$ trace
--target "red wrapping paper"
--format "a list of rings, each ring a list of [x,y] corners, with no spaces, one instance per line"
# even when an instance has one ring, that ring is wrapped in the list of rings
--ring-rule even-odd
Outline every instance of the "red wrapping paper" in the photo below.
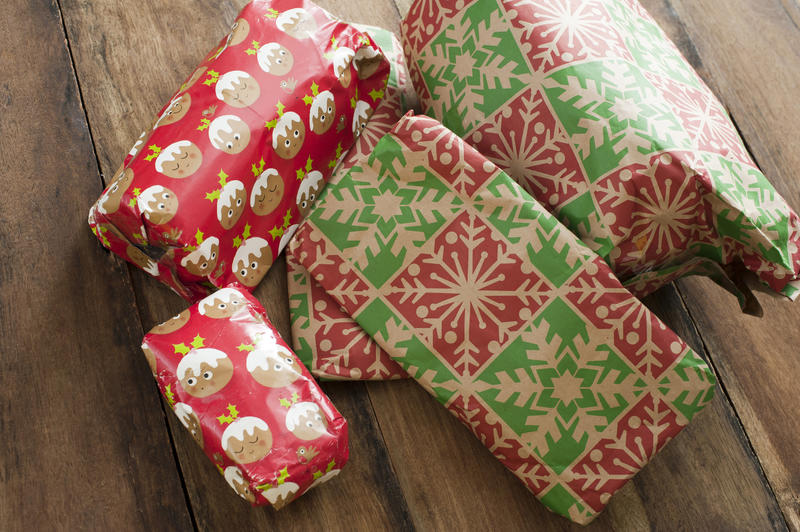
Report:
[[[178,418],[238,495],[255,505],[269,504],[279,509],[310,489],[338,474],[348,459],[347,423],[269,321],[262,306],[246,291],[226,287],[151,330],[144,338],[142,348],[162,393]]]
[[[369,37],[305,0],[254,0],[243,9],[230,32],[191,75],[159,113],[152,129],[138,140],[107,189],[90,211],[89,224],[104,246],[153,275],[192,302],[214,290],[236,280],[249,290],[257,285],[312,205],[340,158],[360,134],[383,95],[390,69],[378,47]]]

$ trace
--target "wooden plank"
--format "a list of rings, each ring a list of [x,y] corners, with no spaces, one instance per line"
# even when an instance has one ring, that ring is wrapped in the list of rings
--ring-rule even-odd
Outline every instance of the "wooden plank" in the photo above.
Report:
[[[144,126],[150,122],[155,112],[226,31],[245,1],[217,3],[198,9],[194,1],[186,0],[164,3],[153,0],[132,3],[121,1],[87,2],[65,5],[65,23],[70,37],[102,168],[107,175],[112,172]],[[411,526],[405,501],[391,467],[364,385],[324,385],[325,390],[350,422],[351,459],[341,475],[328,487],[317,490],[278,513],[268,510],[253,510],[234,494],[175,418],[170,415],[168,420],[197,525],[204,529],[239,527],[246,529],[285,527],[304,529],[324,527],[343,529],[358,526],[364,529],[407,528]],[[133,276],[140,316],[145,330],[186,308],[186,302],[136,269]],[[285,262],[280,258],[255,293],[284,337],[290,338]],[[397,27],[397,13],[389,1],[375,4],[363,21]],[[358,12],[353,3],[321,2],[323,6],[343,17]],[[119,53],[114,50],[136,50],[136,53]],[[199,36],[187,40],[186,35]]]
[[[478,530],[482,529],[519,530],[535,522],[537,530],[559,530],[572,528],[567,521],[549,512],[528,493],[519,480],[501,466],[472,434],[413,381],[368,384],[370,393],[391,456],[416,525],[422,529]],[[719,391],[712,404],[672,442],[617,495],[593,526],[599,529],[640,530],[644,528],[682,530],[785,530],[781,512],[751,451],[734,412],[723,393]],[[702,344],[674,288],[668,288],[647,299],[646,304],[691,345],[702,352]]]
[[[800,209],[800,181],[796,177],[800,156],[796,125],[800,120],[800,107],[796,104],[800,89],[800,30],[798,26],[800,10],[795,2],[779,0],[699,0],[666,2],[650,0],[643,2],[671,33],[674,28],[687,35],[703,64],[700,71],[730,111],[755,158],[775,187],[795,209]],[[800,406],[797,384],[800,379],[800,360],[797,355],[800,341],[800,306],[775,297],[759,296],[764,312],[764,319],[741,315],[733,298],[706,280],[690,279],[679,283],[679,289],[696,323],[780,504],[790,527],[800,531],[800,453],[796,452],[800,426],[796,414]]]
[[[172,454],[160,451],[170,447],[151,375],[136,347],[142,335],[124,266],[98,247],[86,224],[86,212],[102,188],[56,1],[7,0],[0,23],[0,62],[4,66],[0,91],[1,175],[0,217],[0,453],[0,530],[87,529],[192,529],[192,525]]]

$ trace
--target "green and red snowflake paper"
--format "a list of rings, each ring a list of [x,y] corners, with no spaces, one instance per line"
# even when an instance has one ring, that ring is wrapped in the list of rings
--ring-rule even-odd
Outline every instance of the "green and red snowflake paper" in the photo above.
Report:
[[[390,66],[375,43],[367,36],[306,0],[254,0],[241,11],[232,29],[164,106],[150,131],[143,134],[89,214],[89,225],[102,244],[163,282],[192,302],[219,288],[237,280],[243,288],[253,289],[261,280],[311,206],[340,159],[358,137],[384,94]]]
[[[295,259],[289,249],[286,256],[289,299],[295,352],[315,376],[326,379],[347,380],[381,380],[407,377],[402,370],[320,286]],[[328,181],[335,184],[356,164],[367,159],[378,142],[416,101],[416,96],[411,85],[401,47],[395,36],[387,30],[370,26],[356,25],[359,30],[367,33],[380,46],[392,66],[384,96],[361,135]]]
[[[443,122],[506,171],[606,261],[634,294],[642,296],[675,279],[690,274],[710,275],[746,302],[746,294],[736,289],[731,265],[740,261],[765,284],[793,299],[800,291],[800,220],[755,166],[724,108],[637,0],[467,0],[455,3],[436,0],[415,0],[401,28],[410,71],[424,111]]]
[[[432,118],[406,116],[379,142],[369,160],[355,167],[325,193],[290,244],[294,257],[314,278],[402,368],[447,407],[550,509],[579,523],[590,522],[616,492],[701,410],[713,396],[714,378],[708,367],[692,350],[622,286],[604,262],[497,167]]]
[[[226,286],[166,322],[155,327],[145,336],[142,347],[160,390],[177,417],[237,494],[254,505],[270,504],[279,509],[309,490],[337,475],[349,457],[347,423],[270,323],[262,306],[248,292]]]

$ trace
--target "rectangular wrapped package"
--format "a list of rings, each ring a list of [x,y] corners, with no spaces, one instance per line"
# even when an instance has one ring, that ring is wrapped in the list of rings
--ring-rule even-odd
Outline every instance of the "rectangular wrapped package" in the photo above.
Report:
[[[168,321],[155,327],[145,336],[142,347],[161,391],[175,414],[237,494],[254,505],[270,504],[278,510],[310,489],[337,475],[348,459],[347,423],[270,323],[262,306],[248,292],[226,287],[207,297]]]
[[[318,284],[287,249],[286,257],[289,299],[295,352],[314,375],[322,379],[341,380],[384,380],[407,377],[405,373]],[[380,46],[391,65],[390,75],[383,99],[374,112],[362,134],[334,172],[329,183],[336,183],[357,163],[367,158],[379,141],[417,101],[407,71],[401,46],[394,34],[385,29],[357,24],[358,29],[368,34]]]
[[[382,98],[390,67],[377,45],[366,35],[305,0],[256,0],[245,6],[228,34],[165,105],[150,131],[140,138],[88,216],[93,231],[105,246],[164,282],[192,302],[235,280],[248,290],[257,285],[306,213],[341,157],[347,152]]]
[[[744,310],[758,314],[757,304],[743,285],[741,272],[749,270],[773,290],[795,299],[800,289],[800,220],[761,173],[749,155],[725,109],[637,0],[468,0],[456,3],[433,0],[415,0],[401,28],[410,73],[424,111],[461,136],[516,180],[601,256],[633,293],[640,297],[675,279],[690,274],[708,275],[738,296]]]
[[[496,166],[432,118],[406,116],[379,143],[368,161],[328,188],[289,246],[297,259],[320,284],[397,363],[451,411],[550,509],[581,524],[591,521],[620,487],[632,477],[712,399],[715,380],[705,362],[618,282],[608,265]]]

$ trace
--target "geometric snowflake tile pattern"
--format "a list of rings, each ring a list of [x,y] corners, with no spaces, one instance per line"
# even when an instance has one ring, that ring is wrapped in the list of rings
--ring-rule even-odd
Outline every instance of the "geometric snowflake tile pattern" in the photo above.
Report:
[[[321,379],[340,380],[386,380],[408,377],[405,373],[361,328],[342,308],[308,273],[296,260],[288,248],[286,254],[288,287],[293,338],[295,352],[312,374]],[[391,69],[384,97],[351,149],[345,154],[330,179],[329,183],[337,183],[354,165],[367,158],[378,142],[417,100],[409,78],[401,46],[395,35],[387,30],[370,26],[358,26],[359,30],[366,32],[379,44],[389,60]]]
[[[708,274],[743,301],[752,301],[742,283],[728,276],[742,264],[774,290],[794,299],[800,291],[800,220],[755,166],[726,110],[637,0],[490,0],[452,4],[433,0],[414,0],[402,27],[404,49],[423,110],[465,139],[519,183],[610,265],[616,274],[639,298],[683,275]]]
[[[432,118],[405,116],[376,146],[370,158],[328,187],[291,245],[292,256],[395,362],[449,409],[551,510],[581,524],[591,521],[620,487],[640,469],[712,399],[715,381],[706,363],[621,285],[606,263],[500,169]],[[389,191],[394,199],[391,210],[381,198]]]

